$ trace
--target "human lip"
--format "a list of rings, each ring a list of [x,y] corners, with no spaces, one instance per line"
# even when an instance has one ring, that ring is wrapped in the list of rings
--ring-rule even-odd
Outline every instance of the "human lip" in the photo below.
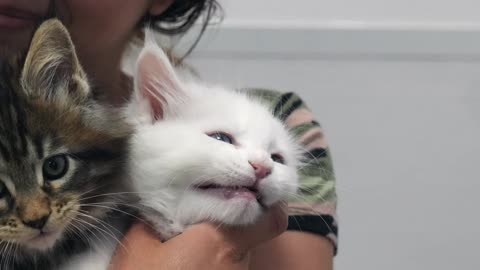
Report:
[[[0,28],[16,29],[25,27],[30,26],[36,22],[41,16],[32,12],[18,9],[6,6],[0,6]]]

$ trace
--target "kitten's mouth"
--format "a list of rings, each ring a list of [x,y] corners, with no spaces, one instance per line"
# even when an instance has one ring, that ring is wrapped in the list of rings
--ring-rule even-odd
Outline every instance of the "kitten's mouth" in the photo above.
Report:
[[[34,241],[39,240],[53,236],[56,233],[52,232],[48,232],[40,231],[37,235],[30,239],[30,241]]]
[[[42,250],[52,248],[60,236],[61,235],[61,231],[50,231],[46,232],[42,231],[32,238],[28,240],[25,244],[30,247],[33,248]]]
[[[214,184],[207,184],[205,185],[196,186],[196,190],[199,190],[203,192],[207,192],[213,195],[221,196],[226,199],[241,198],[260,201],[261,195],[256,186],[225,186]]]

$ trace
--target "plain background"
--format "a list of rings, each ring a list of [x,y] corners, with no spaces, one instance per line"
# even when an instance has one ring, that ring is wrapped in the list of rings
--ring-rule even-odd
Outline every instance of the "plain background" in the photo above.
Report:
[[[226,10],[227,16],[225,22],[232,23],[245,23],[273,21],[277,23],[293,23],[303,22],[311,24],[317,24],[339,22],[372,23],[386,24],[391,23],[412,24],[417,27],[423,24],[450,24],[454,23],[477,24],[480,20],[478,10],[480,3],[476,0],[350,0],[297,0],[293,1],[281,0],[264,0],[260,1],[250,0],[239,1],[235,0],[218,0]]]
[[[480,217],[476,209],[480,203],[479,154],[480,146],[480,48],[475,45],[479,40],[480,2],[476,0],[305,0],[298,1],[273,0],[220,1],[226,10],[225,31],[218,31],[203,41],[192,61],[206,80],[236,86],[256,86],[297,92],[306,100],[327,132],[333,154],[338,184],[340,227],[340,247],[335,269],[378,269],[382,270],[427,269],[480,269],[478,250],[480,235]],[[308,28],[309,42],[297,44],[291,30],[300,32]],[[332,49],[318,49],[327,41]],[[267,39],[259,43],[257,32]],[[369,35],[371,29],[383,29]],[[243,35],[230,33],[239,30]]]

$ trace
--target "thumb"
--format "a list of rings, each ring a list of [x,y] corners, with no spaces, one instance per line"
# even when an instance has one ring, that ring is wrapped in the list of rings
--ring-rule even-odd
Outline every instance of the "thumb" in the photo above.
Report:
[[[214,224],[204,223],[193,225],[179,237],[187,237],[192,234],[204,239],[203,243],[208,243],[214,246],[223,255],[219,256],[235,263],[244,261],[248,257],[249,251],[259,245],[276,237],[285,231],[288,224],[287,203],[281,202],[269,208],[256,223],[248,226],[234,226],[228,227],[224,226],[220,227]]]
[[[287,203],[281,202],[269,208],[255,224],[243,227],[226,227],[222,228],[226,237],[230,242],[235,244],[235,248],[242,250],[249,250],[257,246],[278,236],[286,230],[288,225]]]

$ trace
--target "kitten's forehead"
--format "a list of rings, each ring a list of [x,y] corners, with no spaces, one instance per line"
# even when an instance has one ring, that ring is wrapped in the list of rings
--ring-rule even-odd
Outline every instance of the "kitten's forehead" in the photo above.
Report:
[[[56,134],[52,131],[45,122],[42,126],[41,119],[37,119],[37,114],[33,111],[28,109],[29,105],[26,99],[22,96],[17,94],[20,90],[6,89],[1,90],[4,94],[4,99],[0,101],[0,160],[4,163],[20,163],[23,161],[31,161],[43,158],[51,143],[49,139]],[[32,128],[31,123],[36,123]]]
[[[224,89],[214,88],[206,88],[196,87],[196,89],[192,89],[192,97],[189,103],[182,109],[182,116],[190,120],[196,120],[200,121],[205,120],[205,122],[214,120],[224,125],[231,123],[237,126],[244,126],[256,124],[256,122],[266,121],[270,117],[268,112],[265,108],[249,99],[245,95]]]
[[[250,98],[246,94],[222,88],[210,88],[198,86],[194,86],[192,100],[185,108],[182,115],[190,124],[207,131],[223,131],[229,133],[234,136],[236,140],[248,146],[279,150],[289,150],[282,148],[287,148],[290,144],[290,136],[281,121],[274,117],[267,105],[261,103],[257,100]]]

